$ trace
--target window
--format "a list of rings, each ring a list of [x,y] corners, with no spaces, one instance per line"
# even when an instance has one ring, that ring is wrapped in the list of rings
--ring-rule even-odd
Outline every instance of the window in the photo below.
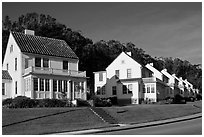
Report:
[[[143,93],[145,93],[145,92],[146,88],[145,90],[145,85],[143,85]]]
[[[28,68],[28,58],[25,58],[25,69]]]
[[[113,86],[112,89],[112,95],[116,95],[117,93],[116,86]]]
[[[17,94],[17,80],[15,83],[15,94]]]
[[[2,95],[5,95],[5,83],[2,83]]]
[[[10,53],[13,52],[13,45],[11,45],[10,48]]]
[[[38,91],[38,78],[33,78],[34,84],[34,91]]]
[[[48,68],[49,68],[49,59],[45,58],[43,58],[43,67]]]
[[[84,82],[81,82],[81,89],[83,93],[84,91]]]
[[[40,91],[44,91],[44,79],[40,79]]]
[[[119,70],[115,70],[115,74],[118,79],[119,77]]]
[[[49,87],[50,89],[49,84],[49,79],[45,79],[45,91],[49,91]]]
[[[6,68],[7,66],[7,71],[9,68],[9,64],[7,62]]]
[[[103,86],[102,89],[102,95],[105,95],[105,86]]]
[[[15,72],[17,69],[17,58],[15,58]]]
[[[35,58],[35,67],[41,67],[41,58]]]
[[[68,61],[63,61],[63,68],[64,70],[68,70]]]
[[[145,93],[150,93],[150,85],[147,85],[147,92]]]
[[[153,83],[151,86],[151,93],[155,93],[155,88]]]
[[[125,85],[123,85],[123,94],[127,94],[127,86]]]
[[[99,81],[103,81],[103,73],[99,73]]]
[[[53,91],[56,92],[57,90],[57,80],[53,80]]]
[[[58,80],[58,92],[62,92],[62,80]]]
[[[127,69],[127,78],[131,78],[131,69]]]
[[[64,80],[64,91],[62,92],[67,92],[67,82],[68,81]]]
[[[100,95],[100,87],[97,87],[97,95]]]
[[[128,87],[128,94],[132,94],[132,84],[129,84]]]

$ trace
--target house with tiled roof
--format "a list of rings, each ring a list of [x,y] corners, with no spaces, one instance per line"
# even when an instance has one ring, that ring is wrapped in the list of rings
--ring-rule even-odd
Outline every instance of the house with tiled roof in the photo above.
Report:
[[[7,70],[2,70],[2,99],[6,99],[6,98],[10,97],[11,88],[12,78],[8,72]]]
[[[4,59],[3,64],[3,70],[6,70],[12,79],[11,86],[11,90],[8,96],[13,98],[17,96],[25,96],[36,99],[50,98],[54,98],[58,99],[63,98],[68,98],[72,100],[79,98],[86,100],[86,96],[87,82],[86,72],[79,71],[78,68],[79,59],[77,56],[65,41],[63,40],[56,39],[38,36],[34,36],[34,31],[29,30],[25,30],[25,33],[14,32],[10,32],[10,34]]]

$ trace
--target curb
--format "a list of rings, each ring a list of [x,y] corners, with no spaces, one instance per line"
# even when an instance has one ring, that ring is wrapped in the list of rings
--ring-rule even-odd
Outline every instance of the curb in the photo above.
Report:
[[[180,122],[182,121],[194,119],[202,117],[202,113],[197,113],[197,114],[186,116],[175,118],[174,118],[163,120],[150,122],[137,124],[118,124],[114,126],[116,127],[103,128],[97,129],[83,130],[79,131],[75,131],[59,133],[53,133],[56,135],[79,135],[92,134],[99,133],[110,132],[114,131],[125,130],[137,128],[141,128],[153,126],[162,125],[171,123]]]

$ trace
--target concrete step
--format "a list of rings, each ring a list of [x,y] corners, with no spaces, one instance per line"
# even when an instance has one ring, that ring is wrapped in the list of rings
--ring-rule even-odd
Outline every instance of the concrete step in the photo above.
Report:
[[[118,124],[118,121],[115,119],[105,111],[101,108],[97,107],[91,107],[91,110],[97,114],[102,120],[111,124]]]

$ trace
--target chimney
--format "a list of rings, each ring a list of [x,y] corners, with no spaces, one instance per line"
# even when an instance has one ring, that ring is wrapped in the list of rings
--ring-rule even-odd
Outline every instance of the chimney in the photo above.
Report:
[[[153,66],[153,63],[148,63],[152,66]]]
[[[25,29],[24,33],[29,35],[33,35],[34,36],[35,31],[31,30]]]
[[[163,70],[167,72],[167,69],[163,69]]]
[[[131,56],[131,52],[125,52],[130,56]]]

